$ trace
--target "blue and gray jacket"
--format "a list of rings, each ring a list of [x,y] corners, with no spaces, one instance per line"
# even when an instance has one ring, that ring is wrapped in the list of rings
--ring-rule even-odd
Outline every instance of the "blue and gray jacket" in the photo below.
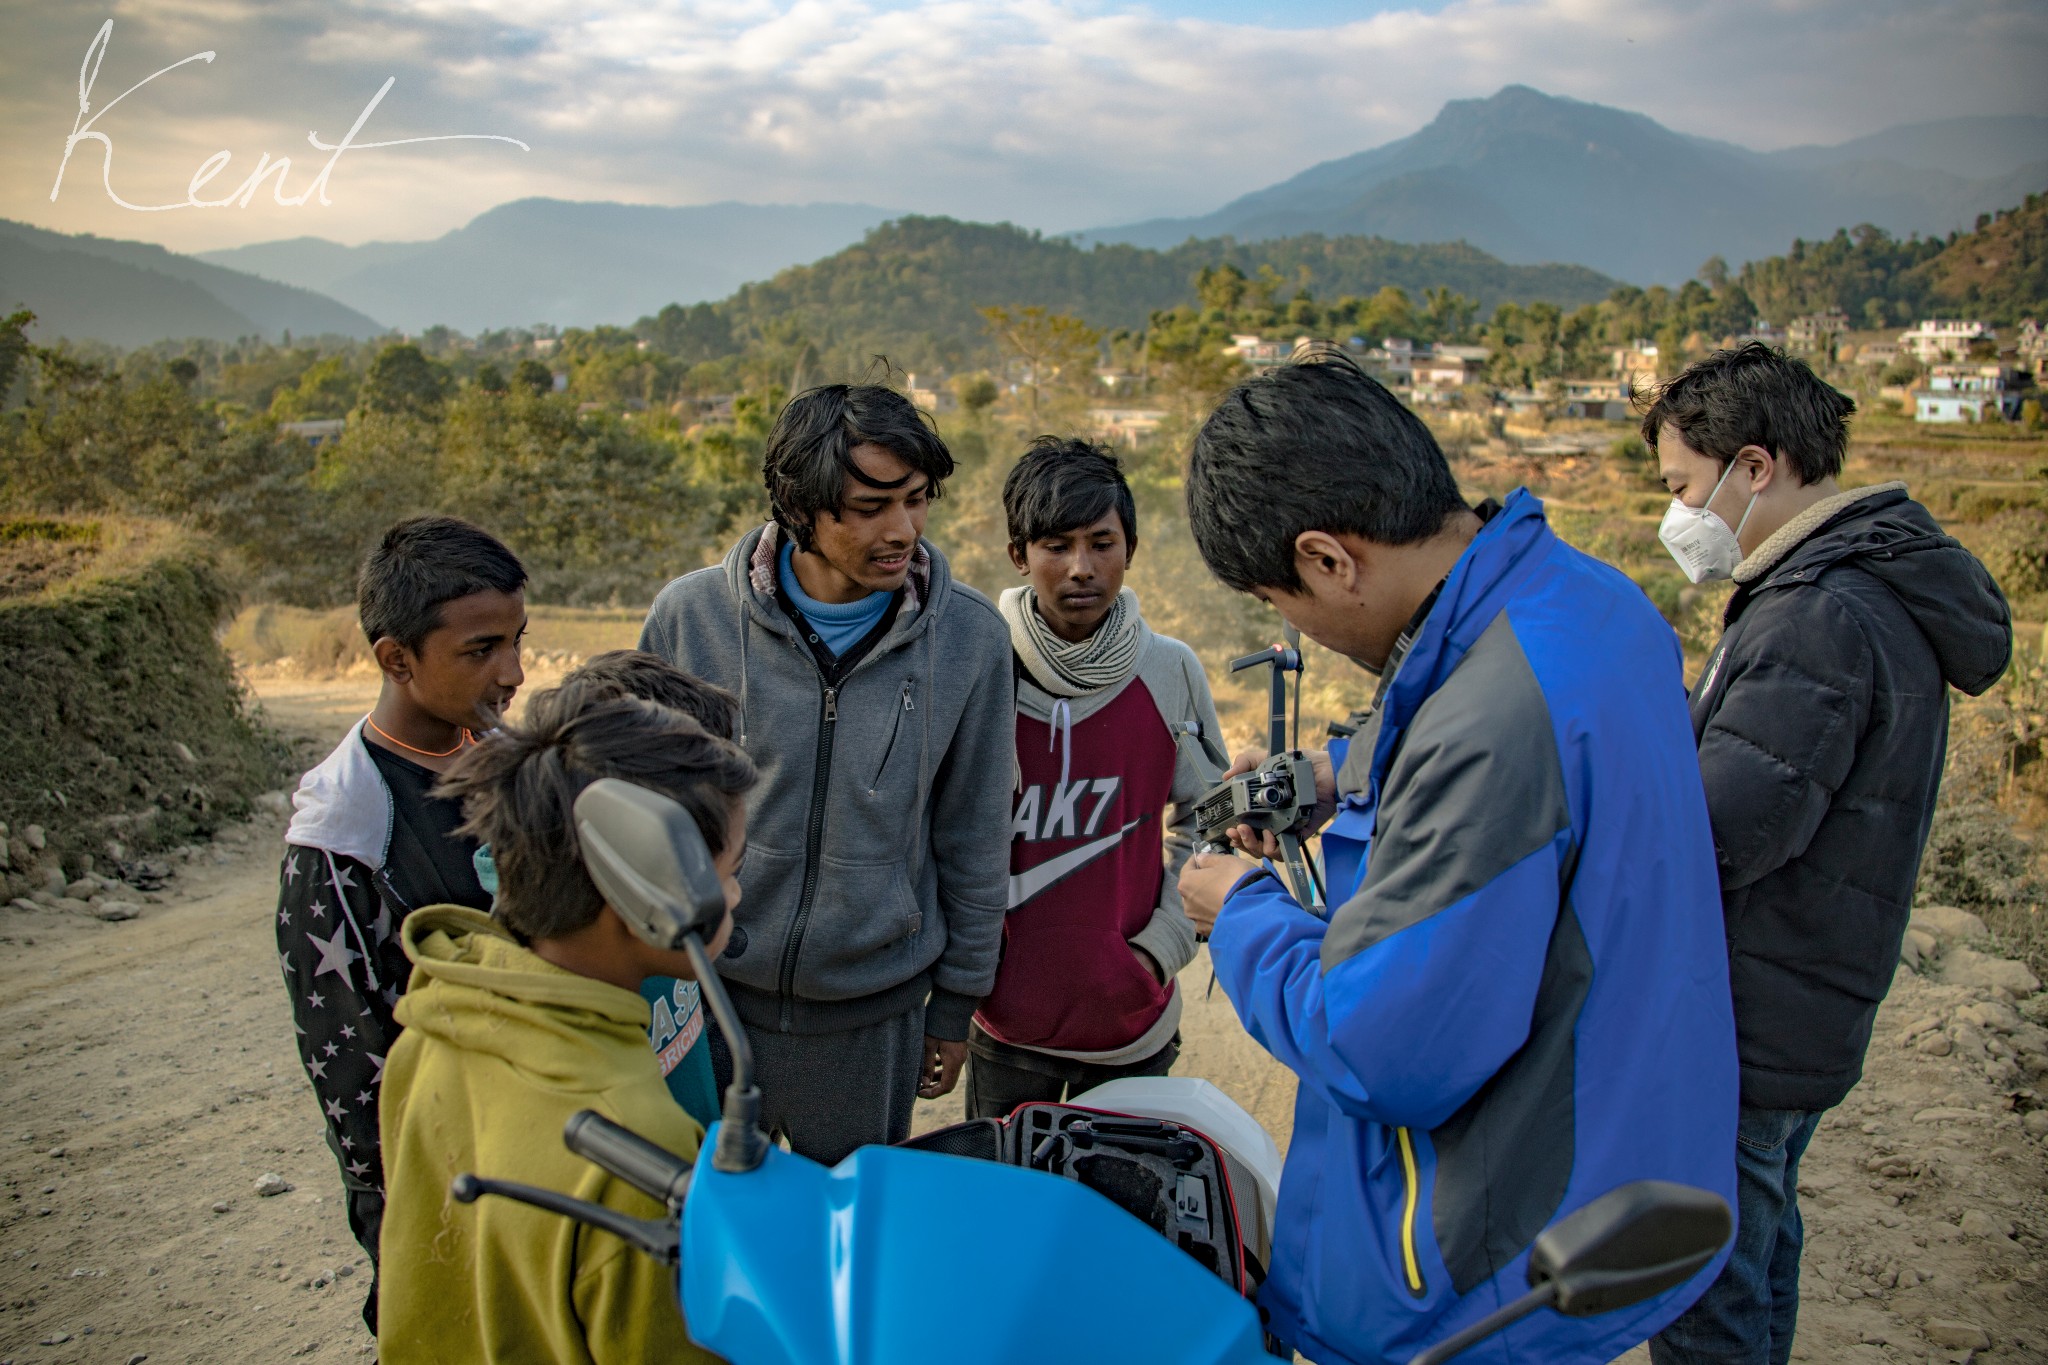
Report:
[[[1619,1184],[1652,1177],[1709,1188],[1733,1204],[1737,1069],[1715,857],[1673,634],[1633,582],[1556,538],[1536,498],[1520,490],[1479,531],[1386,671],[1380,698],[1339,762],[1340,809],[1321,838],[1332,907],[1328,922],[1303,910],[1272,876],[1255,872],[1234,887],[1210,941],[1215,973],[1252,1036],[1301,1078],[1264,1305],[1275,1333],[1315,1361],[1399,1362],[1525,1292],[1527,1249],[1541,1228]],[[1606,1362],[1663,1328],[1719,1273],[1719,1259],[1690,1283],[1628,1310],[1581,1320],[1541,1312],[1467,1353],[1473,1362]]]

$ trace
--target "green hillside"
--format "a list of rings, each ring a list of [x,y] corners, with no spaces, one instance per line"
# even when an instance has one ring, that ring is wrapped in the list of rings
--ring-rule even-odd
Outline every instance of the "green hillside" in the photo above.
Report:
[[[2048,194],[2035,193],[2015,208],[1981,216],[1976,231],[1942,238],[1897,238],[1866,224],[1823,241],[1795,242],[1789,254],[1747,264],[1734,278],[1763,315],[1775,320],[1838,307],[1858,326],[1876,328],[1906,325],[1924,316],[1967,314],[1998,326],[2010,326],[2027,317],[2048,318]]]
[[[1256,243],[1193,240],[1164,251],[1121,245],[1080,246],[1012,226],[967,223],[945,218],[908,217],[875,228],[862,242],[814,264],[786,270],[767,281],[745,286],[722,303],[664,310],[635,329],[685,360],[711,359],[762,342],[803,338],[832,364],[880,353],[906,368],[955,368],[982,361],[988,345],[978,308],[994,305],[1037,306],[1074,315],[1106,330],[1143,327],[1151,312],[1190,302],[1196,274],[1205,267],[1232,265],[1251,278],[1267,267],[1283,280],[1288,297],[1303,287],[1320,300],[1370,296],[1391,285],[1418,297],[1431,287],[1445,287],[1476,301],[1483,316],[1502,302],[1544,300],[1568,307],[1604,298],[1616,283],[1592,270],[1574,266],[1510,266],[1464,243],[1409,245],[1368,237],[1299,237]]]

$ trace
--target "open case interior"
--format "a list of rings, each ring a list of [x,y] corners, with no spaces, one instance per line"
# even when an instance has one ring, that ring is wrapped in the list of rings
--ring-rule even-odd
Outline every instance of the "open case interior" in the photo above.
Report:
[[[1008,1163],[1053,1174],[1086,1185],[1150,1226],[1240,1293],[1251,1294],[1264,1269],[1243,1244],[1228,1153],[1197,1130],[1166,1121],[1056,1104],[1026,1104],[1003,1120],[972,1120],[911,1139],[903,1146],[949,1155]]]

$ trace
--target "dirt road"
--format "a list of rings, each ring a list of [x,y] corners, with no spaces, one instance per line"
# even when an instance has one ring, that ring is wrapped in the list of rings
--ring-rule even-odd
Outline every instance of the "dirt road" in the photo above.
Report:
[[[295,1049],[292,1020],[278,981],[272,923],[282,813],[273,809],[181,859],[172,885],[136,920],[114,924],[46,908],[0,907],[0,1250],[0,1362],[197,1362],[367,1358],[373,1347],[357,1316],[366,1266],[345,1225],[335,1171]],[[1823,1126],[1806,1166],[1809,1249],[1798,1360],[1915,1362],[2048,1359],[2048,1292],[2041,1263],[2048,1230],[2048,1111],[2036,1111],[2025,1063],[2048,1049],[2048,1037],[1978,988],[1903,974],[1881,1018],[1867,1081]],[[1200,960],[1186,972],[1183,1073],[1213,1079],[1286,1143],[1294,1082],[1243,1035]],[[367,683],[258,682],[274,723],[326,746],[368,705]],[[920,1128],[957,1118],[958,1098],[920,1107]],[[262,1197],[258,1181],[279,1175],[291,1189]],[[1967,963],[1958,944],[1944,958]]]

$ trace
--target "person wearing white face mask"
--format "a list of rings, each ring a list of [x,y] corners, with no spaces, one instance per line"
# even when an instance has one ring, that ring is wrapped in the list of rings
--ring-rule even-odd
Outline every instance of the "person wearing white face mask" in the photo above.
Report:
[[[1949,685],[1978,695],[2001,676],[2011,655],[2010,611],[1991,575],[1895,482],[1843,491],[1839,482],[1854,404],[1797,360],[1753,343],[1694,365],[1659,389],[1641,425],[1674,499],[1659,536],[1691,581],[1734,579],[1722,636],[1691,693],[1690,705],[1719,867],[1741,1073],[1737,1130],[1738,1234],[1727,1268],[1694,1306],[1650,1343],[1654,1365],[1783,1365],[1792,1350],[1802,1232],[1796,1194],[1800,1159],[1821,1118],[1858,1080],[1874,1017],[1895,970],[1945,753]]]

